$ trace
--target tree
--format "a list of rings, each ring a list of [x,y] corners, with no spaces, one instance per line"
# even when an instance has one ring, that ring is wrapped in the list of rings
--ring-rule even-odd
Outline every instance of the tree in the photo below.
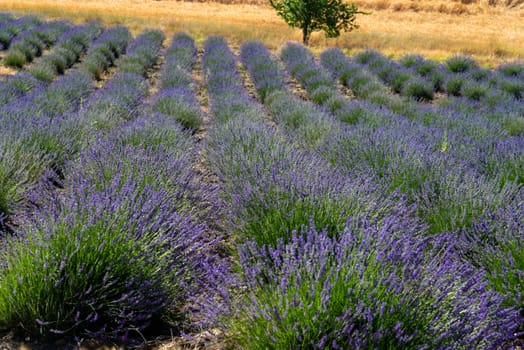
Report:
[[[294,28],[302,28],[304,46],[308,44],[311,33],[315,31],[324,31],[326,36],[330,38],[338,37],[341,31],[350,31],[359,27],[355,22],[357,14],[366,14],[368,13],[358,11],[356,5],[343,2],[343,0],[270,0],[271,5],[284,20],[287,24]]]

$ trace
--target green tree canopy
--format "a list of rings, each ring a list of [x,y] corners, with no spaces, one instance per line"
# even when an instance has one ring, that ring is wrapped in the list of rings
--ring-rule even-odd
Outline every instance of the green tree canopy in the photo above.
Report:
[[[360,12],[354,3],[349,4],[341,0],[269,0],[272,7],[276,9],[278,15],[283,18],[286,23],[294,28],[301,28],[303,35],[303,42],[306,46],[309,41],[311,33],[315,31],[324,31],[326,36],[330,38],[338,37],[341,31],[350,31],[359,27],[355,22],[357,14],[367,14],[364,12]]]

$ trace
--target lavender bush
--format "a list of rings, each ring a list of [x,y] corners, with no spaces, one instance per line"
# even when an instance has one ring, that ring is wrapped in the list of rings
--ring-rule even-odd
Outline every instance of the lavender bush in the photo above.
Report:
[[[140,107],[148,89],[147,81],[141,76],[133,73],[117,73],[100,89],[95,92],[85,103],[84,107],[80,112],[80,118],[84,119],[97,129],[110,129],[125,120],[130,120],[136,118],[140,113],[139,107]]]
[[[520,311],[519,326],[521,332],[524,328],[522,315],[524,311],[523,294],[523,274],[524,270],[523,261],[522,236],[523,232],[523,222],[522,217],[523,211],[522,200],[523,196],[521,191],[520,196],[520,203],[512,208],[494,211],[494,214],[479,222],[470,233],[469,238],[466,242],[474,247],[472,257],[487,271],[489,284],[493,289],[506,296],[506,305],[512,306]],[[465,252],[469,253],[473,250],[466,247]]]
[[[509,94],[514,98],[518,100],[522,100],[524,97],[524,83],[522,80],[515,77],[511,77],[500,81],[499,86],[498,86],[500,90]]]
[[[114,64],[115,60],[121,56],[125,51],[128,44],[131,40],[131,34],[127,28],[122,26],[115,26],[104,31],[90,46],[81,64],[80,69],[86,71],[95,79],[100,79],[102,73]]]
[[[13,76],[9,76],[4,80],[0,81],[0,104],[4,106],[13,101],[21,97],[34,88],[38,86],[41,83],[31,75],[24,72],[22,72]]]
[[[445,65],[448,70],[453,73],[464,73],[473,70],[478,67],[475,61],[471,57],[459,55],[454,56],[449,58],[445,61]]]
[[[162,89],[173,87],[193,87],[195,83],[191,73],[196,62],[197,48],[194,39],[188,34],[184,32],[178,32],[173,36],[171,45],[169,47],[166,51],[165,58],[165,62],[161,72],[160,85]]]
[[[524,64],[521,62],[516,61],[518,62],[513,62],[502,64],[497,68],[497,71],[506,76],[511,77],[517,77],[521,76],[524,72]]]
[[[68,195],[62,200],[57,199],[49,208],[38,213],[32,226],[6,242],[8,249],[2,252],[3,262],[0,272],[0,325],[2,329],[22,330],[37,337],[89,336],[124,342],[135,340],[156,320],[162,317],[179,318],[183,316],[181,305],[196,291],[206,286],[204,267],[215,258],[209,249],[213,244],[204,235],[204,227],[193,223],[189,217],[177,213],[172,206],[174,199],[163,191],[154,191],[147,187],[139,189],[133,181],[117,177],[103,189],[97,188],[88,177],[76,177],[67,185]]]
[[[135,39],[129,46],[126,52],[126,55],[121,57],[116,64],[117,64],[119,72],[124,73],[132,73],[144,76],[148,70],[156,63],[158,56],[158,52],[160,49],[165,38],[164,33],[158,30],[148,29],[135,38]]]
[[[366,210],[375,211],[385,210],[389,203],[384,198],[379,209],[371,207],[381,200],[370,195],[371,189],[364,184],[359,188],[356,180],[352,181],[326,164],[323,160],[310,153],[300,151],[288,145],[271,131],[254,122],[231,120],[210,135],[209,148],[210,161],[223,183],[223,190],[226,201],[230,203],[233,216],[231,220],[241,240],[251,239],[261,244],[275,245],[279,239],[288,240],[291,230],[312,221],[320,227],[327,227],[330,233],[336,232],[343,224],[348,214]]]
[[[71,117],[79,106],[81,100],[92,91],[92,83],[83,73],[72,72],[49,85],[47,89],[40,87],[19,99],[15,100],[4,106],[0,111],[0,117],[2,121],[2,192],[2,215],[8,224],[18,224],[18,218],[25,215],[21,213],[30,211],[36,203],[34,199],[28,197],[28,191],[33,189],[43,180],[59,181],[64,174],[65,163],[74,157],[86,141],[84,125]]]
[[[49,159],[45,154],[35,147],[28,147],[21,142],[12,138],[3,136],[0,140],[0,231],[5,231],[9,225],[16,224],[15,219],[11,216],[23,208],[27,205],[27,198],[26,194],[34,187],[45,169],[50,163]]]
[[[403,84],[401,92],[403,95],[413,99],[417,101],[431,101],[434,96],[433,86],[428,83],[422,79],[416,78],[410,78]]]
[[[202,119],[202,114],[199,103],[193,91],[187,87],[177,87],[173,88],[166,88],[154,96],[151,102],[151,107],[152,111],[173,117],[184,127],[191,130],[196,130],[200,127]]]
[[[484,275],[471,265],[460,262],[454,254],[452,240],[442,238],[431,243],[415,239],[419,226],[404,215],[405,209],[400,208],[396,216],[385,219],[379,227],[373,220],[362,218],[348,222],[336,239],[323,230],[305,227],[293,233],[289,243],[270,247],[247,243],[240,248],[240,261],[243,271],[246,294],[235,301],[225,322],[235,345],[243,349],[265,349],[269,348],[288,349],[391,349],[395,348],[412,349],[489,349],[496,348],[512,337],[517,327],[518,313],[513,309],[504,307],[502,296],[487,288],[484,282]]]
[[[326,137],[335,131],[329,115],[316,108],[311,102],[301,100],[290,92],[277,91],[266,98],[266,105],[273,118],[289,132],[293,134],[297,143],[309,146],[314,147],[325,142]]]

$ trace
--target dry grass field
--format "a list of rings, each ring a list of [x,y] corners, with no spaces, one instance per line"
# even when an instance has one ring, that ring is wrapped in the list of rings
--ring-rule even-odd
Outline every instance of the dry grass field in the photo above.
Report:
[[[486,1],[464,0],[449,1],[441,0],[357,0],[357,6],[373,14],[358,17],[359,29],[350,33],[345,33],[337,39],[325,39],[321,33],[314,34],[311,41],[312,49],[318,51],[328,46],[338,46],[352,52],[367,48],[377,49],[395,57],[408,53],[418,53],[433,59],[443,59],[455,53],[472,54],[481,64],[492,66],[504,61],[524,58],[524,9],[522,0],[490,0]],[[249,39],[261,40],[271,48],[278,48],[288,40],[300,40],[300,32],[288,27],[263,0],[223,0],[230,3],[206,2],[184,2],[169,0],[88,0],[83,1],[63,0],[52,0],[40,1],[22,0],[12,1],[0,0],[0,9],[12,11],[19,14],[34,13],[50,18],[67,18],[80,22],[90,19],[99,19],[108,24],[124,24],[136,32],[147,27],[162,28],[168,35],[180,30],[186,30],[199,39],[213,34],[226,36],[233,45]]]

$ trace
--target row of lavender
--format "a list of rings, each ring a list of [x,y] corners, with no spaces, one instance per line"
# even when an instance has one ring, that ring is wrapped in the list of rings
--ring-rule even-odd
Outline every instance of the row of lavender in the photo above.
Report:
[[[286,89],[278,64],[261,44],[247,43],[241,47],[242,60],[273,122],[266,119],[263,107],[247,94],[236,66],[236,60],[223,38],[209,38],[204,44],[203,64],[214,123],[209,131],[208,148],[210,164],[220,178],[221,193],[230,213],[229,226],[238,249],[240,274],[232,283],[231,291],[222,297],[230,303],[217,311],[221,324],[236,346],[247,349],[287,348],[494,348],[511,339],[522,325],[520,310],[513,297],[488,284],[490,274],[467,259],[456,235],[441,231],[435,235],[429,230],[411,196],[390,188],[368,171],[346,170],[340,161],[333,159],[325,149],[337,150],[338,139],[350,131],[333,116],[298,98]],[[333,89],[332,104],[344,109],[354,107]],[[394,114],[382,115],[380,110],[375,118],[383,123]],[[286,62],[286,51],[293,49],[285,46],[281,55]],[[374,152],[371,144],[367,152]]]
[[[147,30],[131,42],[131,35],[126,28],[117,26],[98,32],[83,46],[80,64],[49,84],[39,83],[28,75],[20,74],[8,80],[19,86],[29,82],[23,92],[10,97],[0,112],[2,132],[0,167],[1,207],[3,228],[1,248],[0,291],[0,327],[46,338],[75,336],[79,339],[86,336],[123,341],[140,338],[152,323],[165,318],[185,325],[183,309],[187,298],[205,294],[216,283],[208,272],[219,268],[220,262],[214,263],[216,241],[208,232],[204,218],[216,214],[213,188],[202,183],[192,168],[197,146],[178,121],[179,115],[183,121],[188,111],[200,111],[196,98],[182,100],[180,108],[163,109],[157,106],[161,96],[153,97],[151,105],[146,103],[150,89],[146,77],[157,61],[165,35],[158,30]],[[173,39],[171,58],[163,67],[161,80],[166,86],[184,57],[176,45],[186,46],[186,61],[196,59],[194,41],[182,33]],[[96,92],[94,81],[104,75],[109,79]],[[190,75],[191,62],[187,62],[186,76]],[[107,69],[114,64],[116,73],[108,73]]]

